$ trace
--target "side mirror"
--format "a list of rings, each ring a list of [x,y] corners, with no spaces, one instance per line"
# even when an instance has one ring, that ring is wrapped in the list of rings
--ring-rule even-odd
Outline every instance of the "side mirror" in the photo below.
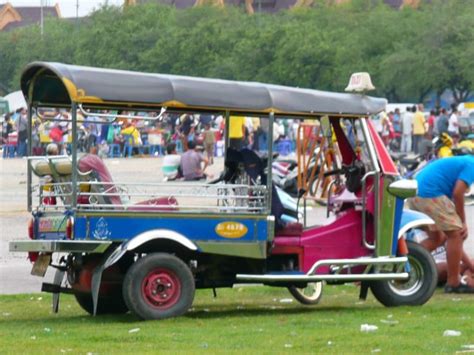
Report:
[[[402,179],[391,183],[388,187],[388,192],[392,195],[396,197],[404,199],[406,198],[415,197],[417,192],[417,189],[418,185],[416,180],[412,180]]]

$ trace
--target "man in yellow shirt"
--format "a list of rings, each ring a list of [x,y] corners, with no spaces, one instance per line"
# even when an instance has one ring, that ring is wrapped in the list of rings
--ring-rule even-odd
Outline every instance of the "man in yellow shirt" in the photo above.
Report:
[[[424,136],[426,131],[425,128],[425,123],[426,121],[423,112],[424,109],[423,104],[419,104],[416,113],[414,114],[413,123],[413,146],[415,154],[421,153],[419,151],[419,146]]]
[[[126,136],[131,138],[133,141],[128,143],[132,143],[133,146],[136,146],[141,145],[141,138],[140,133],[134,124],[130,122],[125,123],[125,128],[123,128],[120,132],[122,136]]]
[[[242,147],[242,143],[244,138],[245,132],[245,116],[230,116],[229,121],[230,121],[229,126],[229,146],[239,151]]]

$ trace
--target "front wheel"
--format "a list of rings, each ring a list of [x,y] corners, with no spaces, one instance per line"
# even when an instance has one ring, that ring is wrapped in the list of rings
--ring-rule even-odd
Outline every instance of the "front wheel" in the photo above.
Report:
[[[150,320],[153,319],[161,319],[179,316],[185,313],[191,306],[194,298],[195,288],[195,281],[190,269],[184,262],[175,256],[164,253],[152,253],[140,259],[133,264],[127,272],[123,284],[123,296],[126,304],[132,313],[142,319]]]
[[[409,276],[409,280],[392,280],[376,281],[372,282],[370,287],[374,296],[379,302],[388,307],[408,305],[412,306],[425,304],[430,299],[434,292],[437,284],[437,271],[435,263],[430,253],[420,245],[413,242],[407,241],[408,250]]]
[[[313,305],[318,304],[322,296],[323,284],[320,280],[320,282],[312,282],[308,283],[306,287],[300,288],[293,286],[288,287],[290,294],[298,301],[302,304],[307,305]]]

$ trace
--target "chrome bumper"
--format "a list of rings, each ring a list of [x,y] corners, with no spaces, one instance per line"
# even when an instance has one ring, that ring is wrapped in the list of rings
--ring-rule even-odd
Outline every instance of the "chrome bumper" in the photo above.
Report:
[[[9,243],[9,251],[12,252],[76,252],[99,253],[104,253],[112,243],[111,241],[91,241],[59,240],[23,240],[19,241],[13,241]]]

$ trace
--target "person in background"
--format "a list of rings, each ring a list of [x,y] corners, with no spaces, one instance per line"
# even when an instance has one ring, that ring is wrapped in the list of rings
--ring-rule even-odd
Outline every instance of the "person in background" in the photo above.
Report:
[[[445,293],[474,293],[474,288],[463,282],[460,276],[462,262],[470,272],[474,272],[474,266],[463,251],[463,243],[468,234],[466,215],[464,207],[464,195],[474,181],[474,156],[468,155],[439,159],[426,166],[416,177],[419,189],[416,197],[412,198],[408,201],[410,208],[425,213],[435,221],[435,225],[428,232],[428,238],[420,243],[431,252],[446,242],[447,260],[447,283],[445,287]]]
[[[178,130],[180,134],[180,138],[182,142],[183,149],[185,152],[188,148],[189,136],[193,133],[194,129],[193,123],[194,119],[191,115],[187,114],[183,114],[180,118],[180,126],[179,124]]]
[[[393,116],[392,121],[394,131],[399,137],[401,134],[401,116],[399,108],[395,108]]]
[[[416,155],[420,152],[419,146],[426,132],[425,125],[426,121],[423,112],[424,108],[422,104],[420,104],[416,107],[412,108],[415,113],[413,119],[413,149]]]
[[[181,157],[176,151],[176,144],[172,142],[167,145],[166,149],[167,155],[163,158],[162,169],[163,174],[166,181],[173,180],[182,176],[181,166]]]
[[[214,148],[216,140],[215,138],[215,134],[213,130],[211,130],[211,126],[210,124],[206,124],[205,129],[203,134],[204,136],[203,142],[205,150],[207,154],[208,161],[211,166],[214,162]]]
[[[407,107],[405,112],[402,117],[401,124],[402,131],[401,148],[401,152],[405,152],[407,153],[411,151],[412,149],[412,143],[413,121],[413,116],[412,109],[411,107]]]
[[[54,143],[50,143],[49,145],[48,143],[46,150],[46,154],[49,156],[55,156],[59,154],[59,149],[58,145]]]
[[[97,153],[97,147],[99,143],[100,134],[100,129],[101,125],[98,123],[100,118],[92,114],[85,117],[84,123],[83,125],[86,130],[88,139],[87,144],[87,151],[90,153]]]
[[[50,138],[52,142],[56,144],[58,148],[58,151],[62,151],[63,137],[63,131],[59,122],[54,122],[54,126],[50,129],[49,134],[49,138]]]
[[[443,285],[446,283],[448,275],[448,267],[446,255],[446,246],[444,245],[437,248],[432,252],[433,257],[435,261],[438,274],[438,285]],[[461,280],[470,287],[474,287],[474,272],[469,269],[469,265],[463,262],[461,262],[460,272]],[[474,265],[474,259],[470,258],[463,250],[463,255],[462,260],[468,260],[468,264]]]
[[[140,134],[139,130],[136,127],[129,119],[120,133],[123,136],[130,136],[132,139],[132,143],[134,146],[141,145],[141,141]]]
[[[448,121],[448,131],[449,135],[453,138],[454,144],[455,145],[457,144],[459,137],[459,124],[458,120],[459,112],[457,108],[457,105],[453,104],[452,107],[452,111]]]
[[[431,140],[433,137],[436,130],[437,132],[436,125],[436,115],[434,110],[431,110],[427,121],[428,129],[427,134],[427,138]]]
[[[381,135],[381,137],[385,145],[388,146],[390,133],[390,121],[389,117],[385,111],[382,111],[380,114]]]
[[[195,141],[188,141],[188,149],[181,157],[181,164],[180,164],[183,176],[186,181],[198,180],[206,178],[205,170],[208,165],[208,160],[200,153],[195,150],[196,146]]]
[[[448,133],[449,120],[446,109],[443,108],[440,110],[440,114],[436,123],[438,132],[439,136],[440,135],[443,133]]]
[[[14,124],[12,119],[11,118],[11,113],[6,113],[2,125],[2,142],[5,143],[8,141],[8,135],[14,131]]]
[[[44,151],[42,147],[41,148],[40,135],[40,131],[42,123],[41,119],[36,115],[33,115],[32,120],[32,140],[31,144],[32,148],[32,154],[35,155],[43,155]]]
[[[42,193],[43,199],[43,203],[49,205],[56,205],[57,201],[52,183],[54,182],[52,175],[47,175],[43,177]],[[46,156],[55,156],[59,155],[59,146],[55,143],[49,143],[46,148]]]
[[[245,134],[245,116],[230,116],[229,121],[229,146],[237,150],[242,149],[243,142]]]
[[[28,140],[27,129],[28,121],[27,112],[26,108],[22,108],[18,111],[19,115],[16,124],[16,128],[18,133],[17,152],[18,157],[23,157],[27,155],[27,138]]]
[[[139,131],[129,118],[129,120],[125,123],[125,127],[120,131],[121,136],[124,138],[124,145],[127,144],[132,146],[131,151],[132,149],[132,155],[135,148],[136,147],[143,145],[142,144],[140,133]],[[124,156],[125,154],[127,152],[124,152]]]

